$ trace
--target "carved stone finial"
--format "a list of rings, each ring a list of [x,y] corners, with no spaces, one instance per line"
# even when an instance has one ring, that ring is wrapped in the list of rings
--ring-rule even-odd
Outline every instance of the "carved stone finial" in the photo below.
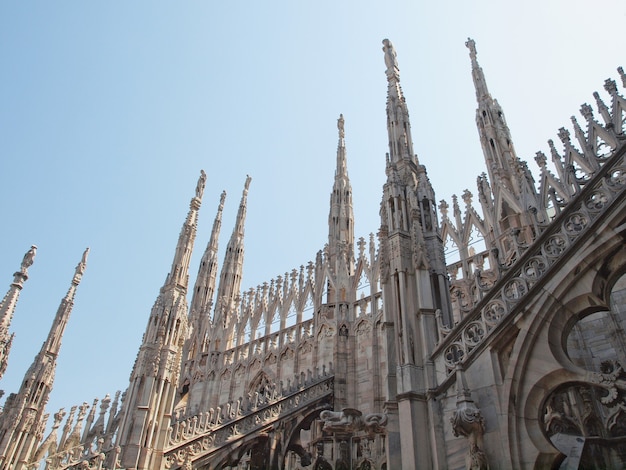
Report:
[[[623,86],[626,88],[626,74],[624,71],[623,66],[622,68],[621,66],[617,68],[617,70],[620,75],[620,77],[622,81]]]
[[[535,160],[540,168],[545,169],[546,167],[547,162],[547,158],[545,154],[543,152],[539,151],[537,152],[536,153]]]
[[[583,103],[580,108],[581,115],[588,121],[594,120],[593,119],[593,112],[592,108],[589,104],[585,103]]]
[[[562,127],[558,129],[558,136],[565,146],[566,145],[570,143],[570,134],[568,130]]]
[[[552,161],[560,163],[562,159],[555,147],[554,142],[551,138],[549,141],[548,139],[548,144],[550,148],[551,155]]]
[[[466,205],[467,206],[471,206],[472,202],[472,198],[473,196],[471,192],[467,189],[465,189],[462,195],[462,198]]]
[[[617,93],[617,84],[615,80],[609,78],[605,80],[604,84],[604,88],[608,93],[612,95]]]
[[[57,429],[60,425],[62,421],[66,414],[64,408],[61,408],[58,412],[54,414],[54,418],[53,429]]]
[[[447,217],[449,207],[448,202],[442,199],[438,207],[440,211],[444,218],[448,218]]]

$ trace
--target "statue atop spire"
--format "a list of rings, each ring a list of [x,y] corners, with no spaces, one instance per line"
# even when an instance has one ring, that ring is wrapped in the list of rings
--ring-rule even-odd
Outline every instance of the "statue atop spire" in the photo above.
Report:
[[[187,289],[188,279],[188,269],[196,234],[198,214],[201,206],[202,198],[206,181],[206,173],[202,170],[196,186],[195,195],[191,200],[188,215],[181,229],[177,246],[171,270],[167,278],[164,288],[167,286],[173,287],[177,286],[185,290]]]
[[[465,44],[470,53],[472,78],[474,83],[477,101],[476,120],[480,140],[491,185],[491,194],[488,199],[493,201],[490,208],[492,214],[488,220],[498,221],[491,230],[498,240],[500,255],[509,260],[515,255],[515,249],[521,242],[530,243],[534,236],[535,216],[531,209],[538,207],[537,194],[534,184],[525,164],[517,157],[510,130],[507,124],[502,107],[491,95],[488,89],[484,72],[477,60],[476,42],[469,37]],[[520,235],[511,235],[514,228]],[[481,183],[481,188],[486,187]]]
[[[196,188],[196,198],[201,199],[202,199],[203,194],[206,182],[206,174],[204,170],[201,170],[201,174],[198,180]]]
[[[337,166],[335,174],[336,179],[339,176],[343,176],[347,177],[346,157],[345,144],[345,127],[344,129],[345,121],[342,113],[337,120],[338,136],[337,161]]]
[[[8,365],[8,357],[12,344],[13,334],[9,334],[9,330],[19,296],[25,282],[28,278],[28,268],[33,264],[36,253],[37,247],[33,244],[29,251],[25,254],[21,263],[20,270],[14,273],[14,279],[6,295],[0,302],[0,379],[2,378]]]
[[[29,251],[24,255],[20,271],[23,273],[27,273],[27,269],[33,264],[37,249],[37,245],[32,245]]]
[[[387,67],[386,73],[388,80],[393,80],[391,79],[399,80],[399,69],[397,59],[397,55],[394,47],[392,43],[389,39],[383,39],[383,50],[385,54],[385,63]]]
[[[170,272],[152,308],[141,346],[130,379],[125,401],[125,413],[120,422],[117,440],[121,447],[120,460],[123,468],[149,469],[161,467],[162,454],[156,451],[155,441],[164,438],[164,432],[156,434],[155,429],[165,430],[169,428],[171,416],[171,404],[175,402],[180,378],[179,374],[184,343],[189,333],[188,308],[186,297],[188,293],[189,267],[196,237],[198,216],[206,181],[206,173],[201,171],[186,219],[182,226]],[[161,403],[170,403],[170,408],[160,406]]]
[[[337,125],[339,133],[339,138],[341,139],[345,138],[345,132],[344,127],[345,121],[342,113],[340,116],[338,120],[337,121]]]
[[[385,65],[387,66],[387,70],[384,71],[387,75],[387,80],[393,80],[400,81],[400,69],[398,66],[398,61],[396,58],[396,50],[392,42],[388,39],[383,39],[383,51],[385,54]]]
[[[84,273],[86,266],[88,255],[90,249],[86,248],[82,256],[81,260],[75,269],[75,274],[72,281],[72,285],[78,285],[80,282]]]
[[[404,96],[400,85],[398,64],[396,58],[396,52],[394,47],[389,39],[383,39],[383,48],[385,63],[387,67],[386,72],[388,82],[387,105],[387,121],[389,140],[390,160],[393,163],[403,160],[417,162],[416,156],[413,151],[413,145],[410,128],[409,115]]]
[[[472,68],[472,74],[476,93],[477,101],[485,100],[492,102],[493,100],[490,95],[487,86],[485,77],[482,69],[478,63],[477,58],[477,54],[475,41],[469,37],[465,44],[468,49],[469,49]]]
[[[333,187],[330,200],[329,225],[329,240],[328,245],[329,261],[334,273],[338,278],[333,281],[334,286],[347,282],[348,276],[354,272],[354,217],[352,203],[352,189],[348,175],[346,154],[344,120],[343,114],[340,114],[337,123],[339,138],[337,150],[337,162]]]
[[[469,38],[468,39],[465,44],[468,48],[470,51],[470,56],[473,61],[476,60],[477,56],[476,48],[474,39]]]

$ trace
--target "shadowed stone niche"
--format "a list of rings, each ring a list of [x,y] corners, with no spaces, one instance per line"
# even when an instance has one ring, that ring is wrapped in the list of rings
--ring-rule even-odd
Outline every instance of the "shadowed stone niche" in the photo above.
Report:
[[[542,422],[544,431],[552,443],[565,457],[559,468],[624,468],[626,464],[626,374],[622,366],[616,361],[606,361],[602,363],[600,373],[590,375],[590,382],[565,383],[547,396],[542,414]]]
[[[334,470],[347,470],[351,469],[364,470],[369,470],[381,464],[385,460],[384,453],[384,442],[383,438],[388,418],[386,414],[378,413],[363,414],[360,410],[352,408],[344,408],[340,411],[323,410],[319,416],[323,432],[334,445],[336,456],[334,463]],[[318,458],[314,469],[325,469],[327,462],[323,453],[324,449],[318,445]]]

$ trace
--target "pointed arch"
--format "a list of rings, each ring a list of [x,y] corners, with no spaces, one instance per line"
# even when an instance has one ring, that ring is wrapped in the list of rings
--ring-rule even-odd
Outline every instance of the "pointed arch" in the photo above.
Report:
[[[275,380],[266,370],[259,370],[249,382],[247,389],[247,393],[255,393],[253,392],[265,393],[269,389],[273,389],[276,387]]]
[[[292,344],[286,344],[288,345],[284,345],[279,354],[280,361],[288,360],[293,358],[295,354],[294,349]]]
[[[261,369],[262,365],[261,361],[258,357],[254,357],[256,358],[253,358],[248,367],[248,372],[249,374],[253,374]]]
[[[307,339],[301,342],[298,346],[298,353],[300,357],[301,357],[308,354],[312,351],[313,347],[313,341],[309,338],[307,338]]]
[[[371,335],[372,327],[371,321],[367,318],[361,318],[356,324],[354,329],[357,340],[361,336],[365,335],[369,336]]]

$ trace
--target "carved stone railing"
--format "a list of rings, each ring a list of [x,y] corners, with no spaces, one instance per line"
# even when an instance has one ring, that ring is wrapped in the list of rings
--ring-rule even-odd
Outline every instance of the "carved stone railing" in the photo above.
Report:
[[[603,160],[603,165],[593,177],[588,180],[582,190],[552,222],[519,259],[516,263],[507,270],[495,287],[487,293],[472,312],[464,317],[454,328],[446,332],[433,353],[438,373],[448,376],[454,371],[456,363],[466,361],[479,347],[496,327],[516,309],[523,297],[544,279],[552,266],[572,253],[576,245],[591,229],[595,221],[599,220],[614,204],[622,202],[626,194],[626,164],[623,157],[626,152],[626,142],[622,142],[611,157]]]
[[[219,409],[211,413],[204,413],[176,424],[171,428],[166,449],[164,454],[166,468],[176,468],[188,462],[204,457],[289,415],[293,414],[310,405],[323,400],[332,398],[334,387],[334,376],[331,375],[313,379],[308,383],[305,381],[291,392],[284,394],[279,394],[248,410],[239,407],[231,408],[227,411]]]
[[[331,266],[329,249],[327,245],[323,250],[318,251],[315,262],[310,262],[260,285],[242,292],[234,309],[228,313],[229,317],[238,319],[225,329],[217,324],[208,332],[208,342],[229,338],[229,343],[236,347],[245,346],[251,336],[261,334],[266,338],[275,334],[280,327],[296,323],[302,323],[313,318],[315,312],[321,305],[329,280],[337,275],[335,267]],[[377,246],[374,235],[370,234],[368,244],[362,236],[357,242],[357,253],[354,259],[357,269],[355,273],[361,279],[355,279],[357,291],[361,291],[366,286],[379,286],[379,266],[377,254]]]
[[[227,366],[238,362],[256,357],[262,359],[269,352],[278,353],[283,346],[289,344],[295,344],[296,338],[301,341],[313,337],[313,318],[302,322],[242,344],[233,348],[224,351],[223,356],[224,358],[223,365]]]

